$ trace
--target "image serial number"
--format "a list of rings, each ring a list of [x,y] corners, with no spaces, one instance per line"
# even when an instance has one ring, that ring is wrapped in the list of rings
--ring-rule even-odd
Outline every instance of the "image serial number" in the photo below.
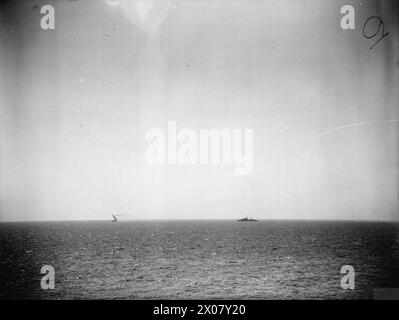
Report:
[[[245,309],[245,305],[198,305],[197,308],[198,306],[197,314],[200,315],[214,315],[218,314],[235,315],[244,315],[246,310]]]

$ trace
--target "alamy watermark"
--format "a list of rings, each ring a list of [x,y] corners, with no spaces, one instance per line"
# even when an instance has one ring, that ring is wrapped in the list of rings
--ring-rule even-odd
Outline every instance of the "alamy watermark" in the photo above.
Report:
[[[234,174],[239,175],[249,175],[253,169],[253,143],[254,135],[252,129],[201,129],[197,130],[186,128],[177,130],[176,121],[168,121],[166,134],[161,128],[153,128],[146,131],[145,140],[150,143],[146,151],[145,156],[147,163],[161,165],[165,164],[202,165],[235,165]]]
[[[341,267],[340,273],[345,275],[341,278],[341,288],[345,290],[351,289],[350,290],[356,289],[355,288],[355,271],[353,266],[351,265],[345,265]]]
[[[50,265],[44,265],[41,269],[41,274],[45,274],[41,279],[40,285],[41,283],[41,288],[45,290],[50,289],[55,289],[55,274],[54,267]]]

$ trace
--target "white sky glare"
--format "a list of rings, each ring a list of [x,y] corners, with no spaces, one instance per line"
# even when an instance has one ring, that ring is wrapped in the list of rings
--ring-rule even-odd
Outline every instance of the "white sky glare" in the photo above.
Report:
[[[300,0],[296,1],[224,0],[60,1],[5,1],[1,3],[0,66],[0,221],[92,219],[110,219],[111,214],[124,212],[124,218],[232,219],[248,215],[262,219],[325,219],[398,220],[398,162],[399,76],[398,5],[380,1],[352,1],[356,14],[356,30],[342,30],[340,9],[347,1]],[[245,176],[233,175],[233,166],[213,165],[149,165],[145,160],[145,131],[152,128],[166,129],[167,121],[176,121],[178,129],[191,128],[195,130],[213,128],[254,129],[254,160],[252,174]],[[373,41],[362,36],[363,24],[369,16],[382,16],[388,35],[370,51]],[[41,30],[40,25],[40,6],[52,4],[56,11],[55,30]]]

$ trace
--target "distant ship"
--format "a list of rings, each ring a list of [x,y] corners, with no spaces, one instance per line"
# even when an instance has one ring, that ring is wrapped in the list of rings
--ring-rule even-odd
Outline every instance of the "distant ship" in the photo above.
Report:
[[[244,218],[236,220],[239,222],[256,222],[259,220],[255,219],[246,217]]]

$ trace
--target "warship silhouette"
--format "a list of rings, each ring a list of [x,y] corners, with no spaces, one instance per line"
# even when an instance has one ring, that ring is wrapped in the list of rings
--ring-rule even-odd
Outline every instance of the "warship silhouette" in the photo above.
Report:
[[[259,221],[257,219],[253,219],[252,217],[250,218],[247,217],[239,219],[236,221],[241,222],[255,222]]]

